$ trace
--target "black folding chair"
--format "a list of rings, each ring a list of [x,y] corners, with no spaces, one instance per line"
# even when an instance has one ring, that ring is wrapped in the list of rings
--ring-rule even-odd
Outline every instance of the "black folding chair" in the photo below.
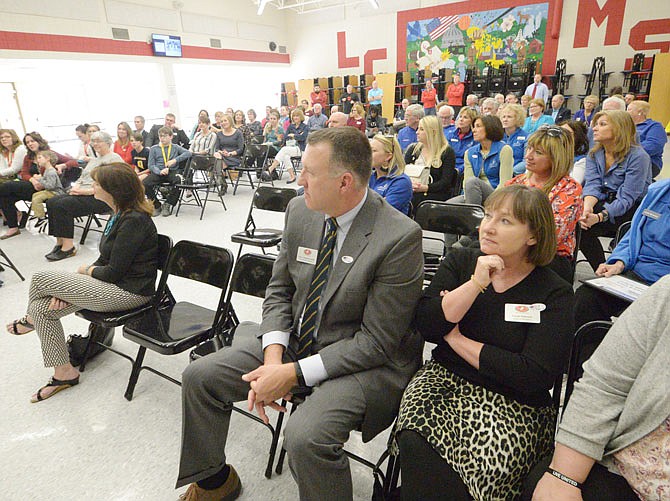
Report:
[[[231,241],[240,244],[239,250],[237,256],[241,255],[242,247],[245,245],[260,247],[264,254],[266,248],[277,246],[281,241],[283,233],[283,229],[265,228],[261,228],[257,227],[254,217],[254,210],[277,212],[285,212],[289,202],[297,196],[297,192],[290,188],[279,188],[267,186],[259,186],[254,193],[245,225],[244,231],[236,233],[231,236]]]
[[[4,266],[5,266],[13,270],[19,277],[22,281],[26,281],[24,277],[19,270],[13,263],[4,251],[0,247],[0,271],[4,271]]]
[[[438,201],[427,200],[420,203],[416,210],[415,220],[423,230],[443,234],[451,234],[457,237],[475,234],[484,216],[484,210],[482,206],[471,204],[462,204]],[[442,252],[436,257],[424,254],[425,258],[424,272],[426,280],[430,280],[436,272],[448,249],[444,237],[429,236],[424,234],[423,239],[431,241],[439,241],[442,245]]]
[[[233,255],[229,250],[209,245],[187,241],[180,241],[175,245],[170,253],[167,265],[161,276],[157,293],[161,297],[168,297],[168,301],[154,305],[145,313],[126,322],[123,329],[124,337],[140,345],[137,355],[133,361],[133,367],[125,395],[126,399],[131,400],[141,370],[145,369],[180,386],[181,382],[148,366],[142,365],[146,350],[149,349],[163,355],[174,355],[192,348],[197,345],[222,333],[226,323],[226,309],[225,304],[226,292],[233,266]],[[209,285],[220,289],[219,301],[215,311],[186,301],[176,302],[167,291],[169,277],[179,277]]]
[[[111,214],[111,208],[109,212],[98,214],[89,214],[83,226],[76,223],[81,221],[80,217],[75,219],[75,227],[82,228],[83,230],[80,240],[80,244],[84,245],[89,232],[94,231],[99,233],[103,233],[104,229],[103,222],[106,224],[108,221]],[[95,223],[95,226],[92,224]]]
[[[238,187],[241,182],[243,186],[250,186],[253,190],[255,187],[253,176],[257,174],[258,169],[256,165],[256,160],[258,152],[257,149],[261,147],[261,145],[252,145],[248,147],[245,146],[240,165],[233,168],[229,168],[229,174],[231,170],[237,172],[237,177],[233,183],[233,195],[235,195]],[[256,182],[260,184],[260,180]],[[267,157],[267,150],[265,153]]]
[[[613,324],[611,321],[601,321],[599,320],[586,323],[579,328],[576,333],[573,342],[568,369],[566,388],[563,403],[563,413],[573,391],[575,382],[579,380],[583,374],[583,365],[592,355],[598,347],[606,335]]]
[[[210,193],[214,192],[219,200],[213,198],[212,200],[220,202],[225,210],[227,209],[223,198],[227,190],[227,184],[221,170],[220,160],[210,155],[193,155],[185,172],[185,183],[180,183],[175,185],[180,191],[175,214],[177,218],[182,205],[196,206],[201,208],[200,217],[202,221]],[[186,199],[190,193],[191,199]]]
[[[162,291],[160,296],[158,288],[151,301],[140,307],[127,310],[112,312],[100,312],[89,310],[78,310],[75,315],[90,322],[88,339],[82,360],[79,366],[79,371],[84,372],[86,367],[86,363],[93,346],[96,345],[104,349],[108,349],[112,352],[123,356],[133,362],[135,361],[124,354],[110,348],[100,341],[106,338],[109,332],[117,327],[122,326],[128,321],[144,313],[154,305],[169,301],[171,297],[168,288]],[[157,262],[158,270],[164,270],[173,244],[172,240],[168,235],[158,234],[158,245]]]

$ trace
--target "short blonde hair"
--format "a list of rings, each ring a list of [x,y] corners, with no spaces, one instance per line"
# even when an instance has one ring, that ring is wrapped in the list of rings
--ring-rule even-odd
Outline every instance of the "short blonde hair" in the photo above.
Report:
[[[355,103],[352,107],[352,109],[355,109],[357,113],[360,118],[365,118],[366,115],[365,110],[362,104],[358,103]]]
[[[404,173],[405,165],[404,157],[402,149],[395,136],[388,135],[377,134],[371,139],[378,142],[382,147],[384,152],[392,155],[392,156],[389,162],[390,165],[388,173],[388,177],[395,177]]]
[[[629,102],[629,106],[633,105],[633,106],[637,107],[643,116],[647,117],[651,107],[650,103],[646,101],[640,100],[635,100],[630,103]]]
[[[613,131],[613,143],[614,147],[611,152],[616,162],[623,160],[629,153],[632,147],[638,145],[636,137],[637,132],[636,127],[630,114],[626,111],[612,110],[606,110],[596,113],[593,119],[594,125],[601,117],[606,116]],[[604,147],[597,141],[590,154],[592,156],[600,149]]]
[[[557,247],[557,240],[554,214],[548,198],[541,190],[523,185],[517,184],[496,189],[486,200],[484,205],[486,210],[497,210],[507,203],[511,204],[511,211],[515,219],[529,226],[529,230],[536,240],[536,244],[529,248],[526,259],[536,266],[546,266],[555,258]]]
[[[593,103],[595,108],[599,103],[599,98],[595,95],[589,95],[585,97],[583,101],[586,102],[587,100]]]
[[[546,106],[546,105],[543,99],[537,98],[535,99],[531,99],[529,106],[536,105],[541,107],[543,111],[545,110]]]
[[[517,104],[507,104],[501,112],[512,112],[515,118],[514,125],[519,128],[524,126],[527,115],[525,109],[521,105]]]
[[[303,111],[302,108],[298,107],[293,110],[292,110],[290,114],[290,115],[292,119],[294,115],[298,115],[300,118],[300,120],[301,122],[305,120],[305,116]]]

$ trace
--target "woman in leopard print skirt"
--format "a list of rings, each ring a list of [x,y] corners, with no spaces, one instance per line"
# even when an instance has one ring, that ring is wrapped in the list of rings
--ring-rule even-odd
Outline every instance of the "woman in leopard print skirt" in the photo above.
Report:
[[[416,324],[427,342],[437,343],[432,359],[412,379],[404,394],[395,431],[395,442],[398,447],[402,474],[402,500],[513,500],[519,498],[523,480],[536,462],[552,448],[556,414],[548,391],[565,364],[573,332],[573,295],[571,286],[545,267],[556,254],[555,221],[547,197],[538,189],[518,185],[498,189],[486,200],[486,214],[479,231],[481,249],[453,249],[443,262],[418,306]]]

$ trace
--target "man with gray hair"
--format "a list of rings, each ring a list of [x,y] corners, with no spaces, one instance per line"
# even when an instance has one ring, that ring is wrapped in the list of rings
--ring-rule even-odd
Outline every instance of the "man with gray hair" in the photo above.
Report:
[[[401,102],[401,106],[395,114],[393,122],[393,126],[396,132],[397,132],[406,125],[405,116],[406,111],[410,103],[408,99],[404,98]]]
[[[321,104],[317,103],[313,106],[313,113],[307,121],[307,126],[310,132],[311,132],[325,128],[327,123],[328,119],[322,112],[322,108]]]
[[[443,128],[443,131],[446,137],[448,131],[454,127],[453,122],[454,110],[452,106],[446,105],[442,105],[439,109],[437,113],[438,118],[440,121]]]
[[[556,124],[560,123],[566,120],[570,120],[572,115],[569,109],[564,106],[565,100],[564,96],[561,94],[555,94],[551,100],[551,107],[546,110],[545,114],[551,116]]]
[[[489,97],[484,100],[481,106],[481,114],[485,116],[488,115],[497,115],[499,104],[494,98]]]
[[[626,111],[626,104],[624,100],[616,96],[612,96],[604,100],[602,104],[602,111]]]
[[[399,131],[397,138],[403,152],[406,150],[409,145],[417,142],[416,130],[418,129],[419,122],[425,115],[423,107],[418,104],[413,104],[408,106],[405,112],[405,118],[406,126]]]
[[[466,98],[466,106],[470,107],[474,109],[479,113],[480,109],[478,105],[479,99],[477,95],[475,94],[469,94]]]

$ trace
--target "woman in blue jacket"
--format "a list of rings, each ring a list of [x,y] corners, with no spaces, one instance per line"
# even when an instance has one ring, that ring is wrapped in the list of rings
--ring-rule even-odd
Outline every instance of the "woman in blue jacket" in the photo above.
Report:
[[[651,285],[670,272],[670,178],[652,184],[633,217],[630,229],[617,245],[609,258],[598,266],[595,274],[603,278],[621,274],[629,278]],[[618,316],[629,306],[629,302],[588,286],[581,286],[576,292],[575,318],[577,327],[594,320],[608,320],[613,316]]]
[[[490,115],[479,117],[475,120],[473,131],[476,145],[467,150],[465,157],[464,182],[465,203],[481,205],[495,189],[513,177],[513,152],[511,147],[502,141],[504,132],[501,121],[497,116]]]
[[[529,116],[527,117],[523,127],[526,132],[530,135],[543,125],[553,125],[554,121],[552,117],[544,114],[545,104],[543,99],[532,99],[529,108]]]
[[[526,114],[522,106],[517,104],[507,104],[499,114],[504,130],[503,142],[507,144],[512,148],[514,160],[514,175],[524,174],[525,170],[525,166],[524,157],[527,139],[529,135],[523,127],[526,118]]]
[[[391,205],[407,216],[410,211],[410,204],[413,194],[412,180],[404,172],[405,164],[401,148],[396,138],[391,136],[376,134],[370,142],[372,153],[372,174],[369,181],[369,187],[380,195]]]
[[[466,106],[461,108],[455,123],[455,127],[448,131],[445,135],[448,144],[454,152],[456,161],[456,167],[460,173],[464,168],[464,155],[467,149],[473,146],[475,142],[473,137],[472,126],[478,115],[477,111],[473,108]]]
[[[603,236],[613,237],[621,224],[632,219],[635,210],[646,193],[651,181],[651,162],[649,156],[637,143],[635,126],[630,115],[624,111],[601,111],[595,115],[593,122],[593,133],[596,144],[587,157],[584,188],[583,190],[584,208],[581,224],[583,231],[581,236],[580,249],[595,272],[605,260],[603,248],[598,237]]]

